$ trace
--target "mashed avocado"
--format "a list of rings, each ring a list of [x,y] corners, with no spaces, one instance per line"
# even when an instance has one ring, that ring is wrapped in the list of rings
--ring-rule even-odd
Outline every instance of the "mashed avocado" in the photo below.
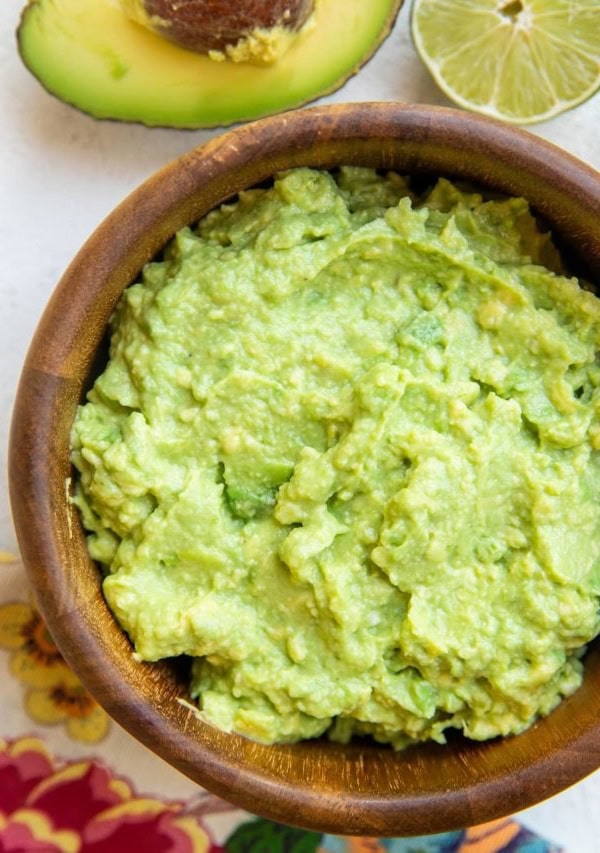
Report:
[[[293,741],[326,733],[338,742],[363,733],[398,747],[426,738],[443,742],[445,729],[457,728],[476,740],[521,731],[580,685],[584,645],[599,632],[600,554],[600,365],[600,300],[558,272],[558,256],[521,199],[487,199],[443,181],[421,196],[400,176],[344,167],[333,175],[301,168],[278,176],[272,188],[249,190],[176,236],[160,260],[146,266],[141,281],[126,291],[113,317],[110,360],[77,415],[72,434],[73,460],[80,473],[76,499],[89,531],[89,552],[106,567],[104,590],[109,605],[145,661],[183,654],[193,656],[191,690],[206,720],[264,742]]]

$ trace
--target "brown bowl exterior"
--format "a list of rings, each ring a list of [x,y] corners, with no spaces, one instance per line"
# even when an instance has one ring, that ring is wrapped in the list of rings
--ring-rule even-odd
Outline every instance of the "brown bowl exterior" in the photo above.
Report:
[[[588,652],[584,685],[549,716],[519,736],[482,743],[469,742],[458,736],[446,746],[428,744],[399,752],[362,741],[343,746],[320,741],[268,747],[209,727],[177,700],[187,696],[187,682],[175,663],[146,664],[135,661],[130,643],[113,618],[102,597],[100,572],[89,558],[78,514],[68,501],[70,484],[69,431],[110,315],[121,292],[179,228],[193,222],[222,201],[284,169],[299,166],[330,168],[342,164],[365,165],[407,173],[443,174],[527,198],[600,282],[600,175],[568,155],[528,133],[454,110],[372,103],[319,107],[267,119],[229,132],[167,166],[133,193],[101,224],[68,268],[47,306],[27,355],[14,410],[9,457],[11,500],[20,548],[37,600],[51,632],[68,662],[101,704],[128,731],[193,780],[243,808],[279,822],[336,833],[390,836],[438,832],[481,822],[527,807],[574,783],[600,765],[600,647]]]

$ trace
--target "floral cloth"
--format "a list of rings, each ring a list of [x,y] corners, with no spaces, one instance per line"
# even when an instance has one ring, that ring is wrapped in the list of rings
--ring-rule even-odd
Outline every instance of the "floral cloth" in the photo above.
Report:
[[[66,664],[29,597],[23,569],[17,558],[0,550],[0,658],[3,712],[0,722],[0,853],[127,853],[134,850],[146,853],[331,853],[555,853],[566,853],[509,818],[455,832],[412,838],[385,839],[331,836],[289,827],[258,818],[195,786],[127,735],[93,700]]]
[[[38,612],[29,603],[18,601],[0,605],[0,647],[10,652],[10,671],[25,686],[24,705],[27,712],[36,722],[49,725],[61,723],[65,725],[70,736],[77,740],[93,743],[101,740],[108,730],[109,722],[107,715],[86,691],[64,661]]]

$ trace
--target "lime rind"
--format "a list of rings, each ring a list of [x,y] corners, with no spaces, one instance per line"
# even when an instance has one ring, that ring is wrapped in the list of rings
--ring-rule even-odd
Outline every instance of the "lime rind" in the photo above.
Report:
[[[600,5],[594,0],[583,3],[570,3],[566,0],[519,0],[511,5],[511,14],[503,14],[509,3],[497,0],[414,0],[411,25],[414,44],[419,55],[442,91],[459,106],[516,124],[530,124],[552,118],[584,102],[600,89]]]

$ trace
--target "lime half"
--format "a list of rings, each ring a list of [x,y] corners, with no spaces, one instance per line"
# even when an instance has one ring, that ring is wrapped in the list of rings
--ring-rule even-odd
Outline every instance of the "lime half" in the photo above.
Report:
[[[525,124],[550,118],[585,101],[600,88],[600,0],[458,0],[415,0],[412,15],[412,34],[417,51],[442,90],[460,106],[514,123]]]

